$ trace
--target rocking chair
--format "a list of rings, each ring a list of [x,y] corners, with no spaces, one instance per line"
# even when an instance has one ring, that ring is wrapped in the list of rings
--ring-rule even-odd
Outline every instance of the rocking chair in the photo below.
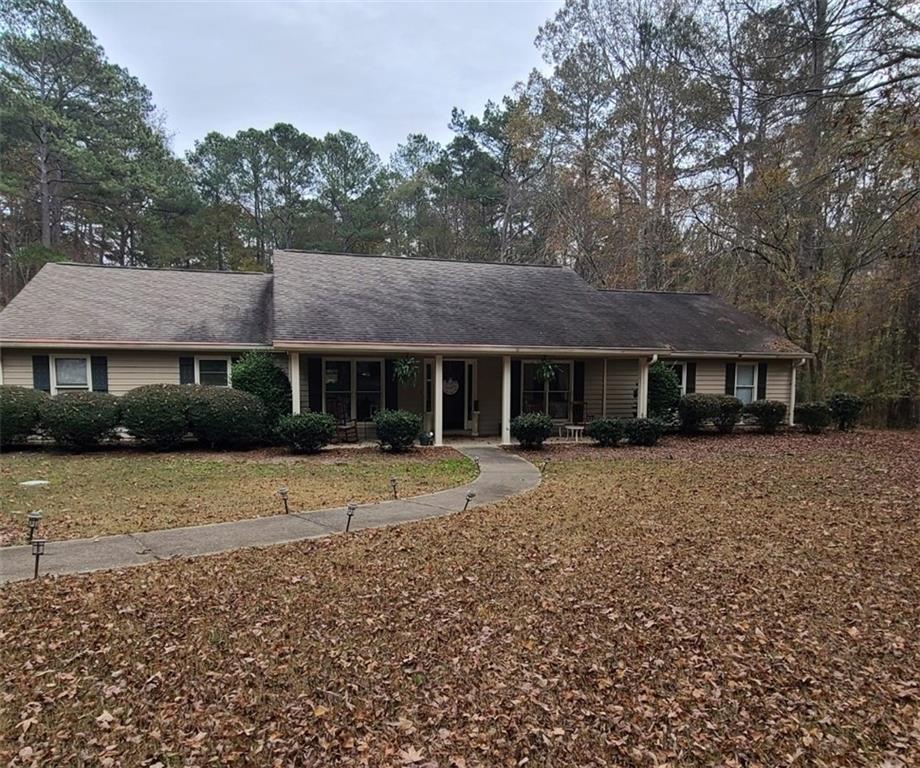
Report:
[[[336,435],[335,442],[359,442],[357,422],[350,415],[345,412],[345,405],[340,399],[335,405]]]

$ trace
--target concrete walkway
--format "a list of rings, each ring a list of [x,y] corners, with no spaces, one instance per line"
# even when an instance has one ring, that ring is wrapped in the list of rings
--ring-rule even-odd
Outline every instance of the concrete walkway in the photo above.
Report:
[[[328,536],[345,530],[346,509],[342,507],[222,523],[94,538],[48,542],[40,564],[40,574],[69,574],[142,565],[177,557],[211,554],[247,547],[259,547]],[[494,446],[463,445],[456,448],[469,457],[479,457],[481,474],[468,485],[403,500],[395,500],[358,506],[352,520],[351,531],[380,527],[450,514],[463,508],[469,490],[476,493],[470,507],[489,504],[536,487],[542,478],[540,472],[528,461]],[[32,578],[34,566],[30,545],[0,548],[0,583]]]

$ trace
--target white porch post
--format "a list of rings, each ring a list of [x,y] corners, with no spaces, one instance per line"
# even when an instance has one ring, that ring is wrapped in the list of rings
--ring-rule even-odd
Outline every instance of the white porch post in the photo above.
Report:
[[[289,375],[292,393],[292,413],[297,414],[301,413],[301,398],[300,375],[300,352],[288,352],[289,364]]]
[[[648,374],[649,362],[647,358],[640,358],[639,363],[639,382],[638,391],[637,418],[646,418],[648,411]]]
[[[511,416],[511,357],[506,355],[502,359],[502,391],[501,414],[501,443],[506,445],[511,443],[511,432],[510,428]]]
[[[436,355],[435,358],[433,378],[433,402],[434,438],[434,445],[439,446],[443,445],[443,355]]]
[[[789,426],[794,426],[794,413],[796,397],[796,387],[797,365],[794,361],[791,366],[791,378],[790,391],[789,406],[787,416],[787,422]]]
[[[603,358],[603,379],[602,402],[602,417],[606,419],[607,413],[608,369],[608,358]]]

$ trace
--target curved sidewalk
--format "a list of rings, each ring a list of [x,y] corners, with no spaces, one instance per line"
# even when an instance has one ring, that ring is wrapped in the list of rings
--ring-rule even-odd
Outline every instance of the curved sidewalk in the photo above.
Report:
[[[40,565],[40,574],[60,575],[141,565],[178,557],[213,554],[246,547],[260,547],[327,536],[344,531],[347,508],[339,507],[199,526],[72,540],[48,541]],[[533,488],[540,484],[541,474],[530,462],[494,446],[465,446],[457,449],[466,455],[480,459],[480,474],[472,483],[431,494],[358,506],[351,523],[351,531],[375,528],[450,514],[461,510],[466,502],[466,493],[471,490],[477,494],[469,506],[486,505]],[[0,548],[0,583],[29,579],[33,576],[34,562],[29,545]]]

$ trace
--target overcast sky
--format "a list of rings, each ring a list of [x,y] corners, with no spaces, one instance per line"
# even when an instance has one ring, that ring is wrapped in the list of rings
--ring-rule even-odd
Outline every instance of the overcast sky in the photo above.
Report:
[[[443,143],[452,137],[447,125],[453,105],[478,114],[488,99],[498,100],[542,62],[533,42],[541,23],[553,14],[560,0],[517,2],[391,2],[368,3],[198,2],[68,0],[69,7],[92,30],[112,61],[126,67],[152,90],[156,105],[164,113],[176,152],[183,153],[211,129],[230,134],[248,127],[266,128],[281,120],[317,137],[342,128],[365,138],[383,159],[411,132],[423,132]]]

